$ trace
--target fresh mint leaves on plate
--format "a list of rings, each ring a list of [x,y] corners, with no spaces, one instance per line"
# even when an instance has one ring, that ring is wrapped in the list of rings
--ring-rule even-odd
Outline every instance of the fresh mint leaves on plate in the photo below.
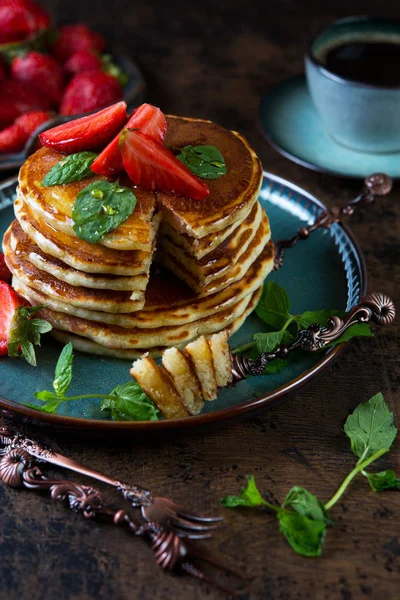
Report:
[[[360,473],[367,477],[371,487],[376,492],[386,490],[400,490],[400,480],[392,470],[383,471],[379,473],[369,473],[365,469],[389,450],[397,434],[397,429],[394,424],[393,414],[389,409],[382,394],[378,393],[367,402],[357,406],[353,413],[349,415],[343,428],[351,443],[351,449],[359,459],[330,500],[325,504],[313,494],[304,488],[297,486],[292,487],[281,506],[276,505],[266,501],[258,490],[253,475],[248,478],[247,486],[243,488],[239,496],[227,496],[221,499],[221,503],[225,508],[248,507],[263,507],[275,513],[282,533],[294,550],[304,556],[321,556],[327,527],[334,525],[328,512],[341,497],[353,479]]]
[[[42,181],[42,185],[46,187],[57,185],[65,184],[76,181],[80,181],[86,177],[92,176],[91,166],[97,155],[96,153],[86,151],[69,155],[64,158],[55,165],[46,175]]]
[[[68,390],[72,380],[73,357],[74,359],[72,343],[68,343],[63,349],[56,365],[52,391],[43,390],[34,394],[36,398],[44,403],[41,407],[31,403],[24,403],[27,407],[44,412],[54,414],[63,402],[92,398],[97,399],[102,399],[101,409],[115,420],[122,421],[153,420],[158,420],[159,411],[137,382],[133,380],[115,387],[107,394],[88,394],[72,396],[65,396]]]
[[[254,348],[258,353],[265,352],[272,352],[281,344],[290,344],[294,341],[300,330],[305,329],[314,323],[320,325],[326,326],[330,316],[343,316],[343,312],[335,309],[328,309],[309,311],[295,315],[290,313],[290,300],[287,292],[273,280],[264,285],[262,295],[255,311],[258,317],[263,320],[270,330],[254,334],[253,341],[235,349],[234,353],[247,351]],[[343,342],[347,342],[354,337],[363,336],[369,337],[373,335],[368,323],[356,323],[346,330],[340,338],[332,342],[329,346],[332,347]],[[289,359],[275,359],[266,366],[266,373],[272,373],[280,371],[289,364]]]
[[[225,161],[221,153],[216,147],[209,145],[202,145],[194,146],[188,145],[181,149],[177,157],[190,171],[200,178],[209,179],[215,179],[225,175],[227,171]]]
[[[130,216],[136,205],[136,197],[130,188],[121,186],[116,182],[112,183],[105,180],[99,180],[90,184],[77,194],[72,210],[73,226],[75,232],[78,237],[91,243],[96,243],[107,233],[115,229]]]
[[[49,332],[52,328],[50,323],[42,319],[31,317],[44,306],[19,306],[16,310],[13,316],[9,333],[8,348],[8,356],[20,356],[21,354],[30,365],[37,366],[34,345],[40,346],[41,334]]]

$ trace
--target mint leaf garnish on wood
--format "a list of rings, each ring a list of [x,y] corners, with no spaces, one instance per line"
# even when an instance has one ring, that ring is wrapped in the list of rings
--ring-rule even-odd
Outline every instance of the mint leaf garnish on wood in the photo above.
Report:
[[[47,187],[57,185],[65,184],[76,181],[81,181],[84,177],[93,176],[93,172],[91,170],[91,166],[97,155],[95,152],[80,152],[74,154],[68,155],[55,165],[46,175],[42,181],[42,185]]]
[[[353,469],[346,477],[337,491],[328,502],[324,503],[308,490],[298,486],[292,487],[281,506],[276,506],[264,500],[257,487],[253,476],[249,476],[247,485],[238,496],[227,496],[221,499],[221,504],[226,508],[247,507],[261,507],[274,512],[279,522],[280,530],[290,545],[298,554],[309,557],[321,556],[327,528],[334,525],[329,512],[342,496],[353,479],[360,473],[367,477],[371,487],[375,492],[386,490],[400,490],[400,481],[392,470],[372,474],[364,470],[389,450],[397,434],[397,430],[393,421],[393,414],[389,409],[381,393],[378,393],[367,402],[360,404],[346,420],[344,430],[351,442],[351,448],[359,459]]]
[[[323,309],[312,311],[306,311],[301,314],[290,314],[290,300],[287,292],[274,281],[269,281],[263,288],[262,295],[256,309],[256,313],[265,323],[270,331],[262,332],[254,334],[253,341],[235,349],[234,353],[243,352],[256,347],[258,353],[265,352],[272,352],[281,344],[289,345],[294,341],[300,330],[305,329],[314,323],[323,326],[327,326],[329,318],[336,316],[343,317],[343,311],[332,309]],[[355,323],[345,331],[340,338],[331,342],[326,348],[348,341],[354,337],[369,337],[373,335],[368,323]],[[274,359],[267,365],[265,373],[276,373],[286,367],[291,359]]]
[[[34,345],[40,346],[41,334],[49,332],[52,328],[49,322],[38,318],[32,318],[35,313],[40,310],[44,306],[19,306],[16,310],[13,316],[9,333],[8,348],[8,356],[19,356],[20,352],[27,362],[33,366],[37,366]]]
[[[68,343],[63,349],[56,364],[52,391],[43,390],[34,394],[36,398],[44,403],[41,407],[31,403],[24,403],[28,407],[40,411],[54,414],[63,402],[87,399],[102,399],[101,409],[115,420],[121,421],[144,420],[158,420],[159,411],[151,400],[144,392],[137,382],[133,380],[115,387],[107,394],[87,394],[72,396],[66,396],[72,380],[72,371],[74,354],[72,344]]]
[[[215,179],[225,175],[227,171],[225,161],[221,153],[216,147],[209,145],[203,145],[194,146],[188,145],[180,150],[180,152],[177,157],[190,171],[200,178],[209,179]]]
[[[104,180],[100,180],[90,184],[77,195],[72,209],[73,227],[75,232],[78,237],[91,243],[96,243],[107,233],[115,229],[130,216],[136,205],[136,197],[130,188],[120,186],[118,182],[112,183]]]

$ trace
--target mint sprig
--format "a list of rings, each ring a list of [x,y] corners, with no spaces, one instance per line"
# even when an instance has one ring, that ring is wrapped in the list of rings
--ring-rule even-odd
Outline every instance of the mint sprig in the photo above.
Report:
[[[312,324],[317,324],[323,326],[327,325],[329,318],[336,316],[342,317],[344,312],[336,309],[325,309],[305,312],[300,314],[291,314],[290,309],[290,300],[287,292],[274,281],[269,281],[263,288],[262,295],[255,311],[259,318],[263,320],[270,331],[255,333],[252,341],[235,349],[233,353],[244,352],[255,348],[258,353],[265,352],[272,352],[281,344],[290,345],[295,339],[300,331],[307,328]],[[331,347],[350,340],[354,337],[369,337],[373,335],[368,323],[355,323],[344,332],[340,338],[331,342],[327,347]],[[275,359],[267,365],[265,373],[276,373],[286,367],[290,361],[286,359]]]
[[[136,197],[130,188],[121,186],[116,182],[112,183],[105,180],[99,180],[90,184],[77,194],[72,210],[73,228],[76,234],[79,238],[92,243],[96,243],[107,233],[115,229],[130,216],[136,205]]]
[[[42,412],[55,414],[60,405],[65,402],[86,399],[102,399],[101,409],[110,416],[113,420],[124,421],[151,420],[158,420],[159,411],[151,400],[144,392],[137,382],[133,380],[115,387],[107,394],[87,394],[71,396],[66,396],[72,380],[72,371],[74,354],[72,344],[68,343],[63,349],[56,364],[53,382],[53,391],[43,390],[34,394],[37,399],[43,402],[41,406],[31,403],[23,403],[28,407]]]
[[[69,155],[58,162],[46,175],[42,181],[42,185],[47,187],[57,185],[65,184],[76,181],[80,181],[86,177],[93,176],[93,172],[91,170],[91,166],[98,154],[86,151]]]
[[[221,499],[221,504],[226,508],[247,507],[261,507],[274,512],[279,522],[280,530],[293,549],[299,554],[305,556],[321,556],[327,528],[334,525],[329,512],[345,492],[353,479],[361,473],[367,477],[373,491],[400,490],[400,481],[392,470],[372,474],[364,470],[389,450],[397,434],[397,430],[393,421],[393,414],[389,409],[381,393],[378,393],[367,402],[359,405],[346,421],[344,430],[351,442],[351,449],[359,459],[330,500],[324,503],[306,489],[298,486],[293,486],[280,507],[266,501],[258,490],[253,476],[249,476],[247,485],[238,496],[227,496]]]
[[[200,145],[196,146],[188,145],[181,149],[176,158],[182,162],[190,171],[200,178],[209,179],[215,179],[225,175],[227,170],[224,158],[220,152],[215,146],[209,145]]]
[[[41,306],[21,306],[17,308],[13,316],[9,333],[8,346],[8,356],[22,356],[32,367],[37,365],[34,346],[40,346],[41,338],[41,334],[49,332],[52,328],[51,324],[45,320],[37,318],[32,318],[35,313],[45,307]]]

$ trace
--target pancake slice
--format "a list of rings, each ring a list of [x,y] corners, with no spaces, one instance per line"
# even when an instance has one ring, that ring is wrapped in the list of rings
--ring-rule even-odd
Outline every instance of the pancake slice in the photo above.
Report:
[[[202,393],[204,399],[209,401],[217,399],[217,384],[213,359],[210,347],[205,336],[202,336],[190,343],[184,348],[184,352],[194,366],[194,369],[199,379]]]
[[[224,387],[233,381],[232,370],[232,362],[228,340],[229,335],[227,329],[211,336],[208,341],[212,354],[216,379],[218,387]]]
[[[70,236],[74,235],[72,224],[72,207],[77,194],[92,182],[106,180],[106,178],[98,175],[87,177],[80,181],[62,185],[48,186],[42,186],[41,182],[50,169],[66,157],[65,155],[51,149],[43,147],[28,158],[21,168],[19,175],[19,195],[27,204],[37,219],[45,222],[56,230],[64,233]],[[155,210],[155,195],[150,191],[135,187],[133,191],[136,197],[137,201],[134,211],[125,222],[113,231],[107,234],[98,243],[117,250],[141,250],[150,252],[157,229],[152,221]],[[134,187],[128,178],[121,178],[121,185]]]
[[[192,364],[181,350],[174,347],[165,350],[162,355],[162,364],[165,370],[167,371],[174,383],[175,387],[189,412],[193,415],[199,414],[204,405],[204,401],[197,376]]]
[[[167,419],[182,418],[189,416],[188,412],[184,406],[167,372],[156,364],[150,356],[146,356],[134,362],[130,370],[130,374],[139,384],[145,392],[153,401],[162,413]]]

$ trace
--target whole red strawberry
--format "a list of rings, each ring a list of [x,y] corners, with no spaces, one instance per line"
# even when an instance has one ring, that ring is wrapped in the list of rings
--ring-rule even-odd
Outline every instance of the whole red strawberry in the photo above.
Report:
[[[28,87],[20,82],[9,80],[0,81],[0,107],[3,105],[8,108],[8,111],[15,114],[14,118],[19,115],[29,111],[42,110],[47,110],[51,108],[51,104],[47,96],[32,87]],[[1,114],[1,107],[0,109],[0,116]]]
[[[60,113],[66,115],[81,114],[98,110],[120,100],[123,95],[123,91],[122,87],[116,78],[107,74],[100,70],[95,70],[75,75],[65,90],[60,107]]]
[[[48,97],[53,106],[58,106],[61,99],[63,90],[65,86],[65,80],[63,71],[59,62],[50,55],[41,53],[36,51],[31,51],[22,56],[15,58],[11,66],[11,78],[27,86],[32,87]]]
[[[6,66],[4,60],[0,54],[0,81],[1,81],[7,78],[7,73]]]
[[[17,118],[13,124],[0,132],[0,153],[11,153],[18,152],[23,149],[29,138],[40,125],[48,121],[52,117],[52,113],[43,111],[36,111],[26,113]]]
[[[11,280],[12,275],[5,262],[4,255],[1,251],[0,253],[0,281],[10,282]]]
[[[58,32],[58,36],[52,48],[52,53],[60,60],[64,62],[74,54],[82,50],[92,50],[95,52],[101,53],[104,49],[106,44],[104,38],[99,34],[91,30],[85,25],[81,24],[75,25],[67,25],[59,28]]]
[[[92,50],[84,49],[72,55],[67,61],[64,65],[65,71],[70,75],[74,75],[79,73],[96,69],[102,69],[102,61],[99,55]]]
[[[25,39],[39,30],[48,28],[50,24],[50,20],[49,16],[37,3],[32,0],[1,0],[0,5],[0,43],[8,43]]]

